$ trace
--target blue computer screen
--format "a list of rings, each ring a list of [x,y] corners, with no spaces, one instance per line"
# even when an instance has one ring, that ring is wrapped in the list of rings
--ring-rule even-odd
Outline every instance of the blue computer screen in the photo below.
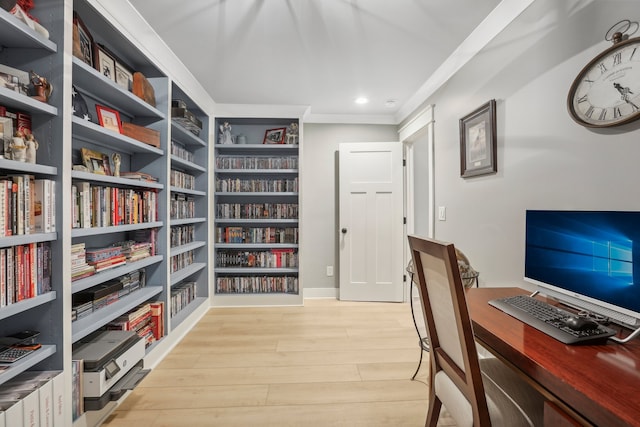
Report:
[[[539,211],[529,210],[526,215],[526,230],[525,277],[636,312],[640,312],[640,212],[600,211]]]

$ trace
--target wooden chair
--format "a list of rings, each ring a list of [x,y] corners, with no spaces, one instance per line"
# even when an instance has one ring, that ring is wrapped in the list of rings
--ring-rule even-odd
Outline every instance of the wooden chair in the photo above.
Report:
[[[408,236],[431,348],[431,367],[429,403],[426,426],[435,427],[443,404],[459,427],[470,426],[501,426],[510,427],[542,425],[543,397],[498,359],[492,357],[479,359],[465,298],[465,294],[453,244],[412,236]]]

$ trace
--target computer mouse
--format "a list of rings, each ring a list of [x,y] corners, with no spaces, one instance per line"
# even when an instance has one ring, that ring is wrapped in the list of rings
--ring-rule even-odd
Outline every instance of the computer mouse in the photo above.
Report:
[[[591,319],[582,317],[575,317],[571,316],[564,319],[564,324],[570,328],[574,330],[582,331],[585,330],[596,329],[599,325],[597,322]]]

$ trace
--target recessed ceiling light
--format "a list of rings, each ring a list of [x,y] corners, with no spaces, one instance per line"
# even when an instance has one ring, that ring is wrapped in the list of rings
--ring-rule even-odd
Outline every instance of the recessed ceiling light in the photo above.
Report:
[[[360,105],[367,104],[369,101],[369,99],[365,97],[359,97],[355,99],[355,103]]]

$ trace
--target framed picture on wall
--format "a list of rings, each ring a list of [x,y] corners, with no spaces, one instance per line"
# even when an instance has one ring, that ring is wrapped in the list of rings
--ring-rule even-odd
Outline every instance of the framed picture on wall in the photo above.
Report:
[[[495,100],[491,100],[462,118],[459,121],[460,135],[461,177],[465,178],[482,175],[496,173],[497,171],[497,147],[496,124],[496,104]]]

